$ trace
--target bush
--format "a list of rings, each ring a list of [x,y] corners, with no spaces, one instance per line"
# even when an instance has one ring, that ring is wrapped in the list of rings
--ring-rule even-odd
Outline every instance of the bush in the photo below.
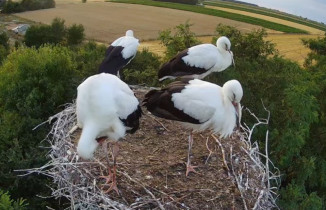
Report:
[[[326,126],[321,122],[325,122],[326,99],[323,95],[326,90],[326,59],[322,56],[313,55],[315,60],[310,72],[302,68],[297,64],[279,57],[272,44],[264,40],[265,33],[260,30],[254,31],[247,34],[242,34],[235,28],[220,25],[217,30],[218,34],[230,37],[232,44],[232,50],[235,54],[236,68],[231,68],[222,72],[213,74],[207,79],[221,85],[229,79],[239,79],[244,89],[243,105],[249,108],[258,116],[266,116],[261,100],[271,113],[271,117],[269,126],[270,136],[269,140],[270,156],[275,164],[281,171],[282,177],[279,204],[282,209],[323,209],[326,197],[326,150],[324,146]],[[265,139],[266,128],[260,128],[254,135],[254,139]],[[243,121],[249,124],[253,123],[248,115],[244,112]],[[260,147],[264,147],[265,142],[260,142]]]
[[[34,47],[38,48],[42,45],[46,43],[51,43],[50,30],[51,32],[51,26],[45,25],[32,25],[26,32],[26,33],[24,37],[24,42],[26,46],[30,47],[34,46]]]
[[[19,2],[13,2],[12,0],[8,0],[3,6],[2,11],[4,13],[18,13],[23,11],[23,9],[20,4]]]
[[[76,55],[75,59],[77,64],[77,68],[79,76],[82,80],[90,76],[98,73],[98,68],[105,56],[106,47],[103,45],[98,45],[94,42],[89,42],[84,45],[80,46],[79,48],[75,49]]]
[[[34,25],[29,28],[26,32],[24,39],[26,46],[30,47],[34,46],[37,48],[44,44],[51,44],[72,45],[76,45],[82,43],[84,36],[84,29],[82,25],[78,25],[74,24],[74,25],[67,29],[64,23],[65,21],[59,18],[55,18],[52,22],[50,26],[46,25]]]
[[[221,36],[225,36],[229,38],[231,42],[231,49],[234,55],[235,59],[239,58],[250,59],[265,59],[271,55],[277,55],[278,53],[275,48],[275,44],[271,43],[271,42],[264,39],[267,35],[266,29],[259,29],[243,35],[240,31],[233,27],[221,24],[219,24],[216,29],[217,36],[213,37],[212,43],[216,45],[216,40]]]
[[[85,37],[84,33],[84,29],[83,25],[79,24],[80,25],[74,24],[72,26],[68,28],[67,33],[67,44],[70,45],[76,45],[81,44]]]
[[[14,2],[11,0],[10,0],[6,2],[3,7],[3,12],[6,13],[17,13],[25,11],[35,10],[42,9],[51,8],[55,7],[55,1],[53,0],[23,0],[20,2]]]
[[[145,49],[140,52],[138,52],[135,58],[128,65],[123,71],[122,73],[120,72],[121,76],[123,77],[125,82],[128,84],[144,84],[148,86],[158,86],[159,82],[157,78],[157,69],[158,71],[160,64],[161,66],[160,58],[159,56],[153,53],[148,51],[148,49]]]
[[[4,193],[1,189],[0,191],[0,210],[24,210],[27,205],[24,199],[19,199],[16,201],[12,200],[9,195],[8,192]]]
[[[201,43],[196,37],[194,33],[190,31],[191,23],[190,25],[188,21],[184,24],[181,24],[175,27],[175,31],[176,30],[174,35],[171,34],[171,30],[169,29],[160,32],[159,35],[159,39],[164,46],[166,47],[165,58],[166,61],[170,59],[175,56],[178,52],[180,52],[185,49]]]
[[[4,32],[3,31],[0,35],[0,65],[5,58],[6,58],[9,53],[10,48],[9,45],[9,39],[8,35]]]
[[[40,195],[49,196],[50,190],[46,185],[51,185],[46,178],[38,176],[17,177],[17,173],[13,170],[38,167],[42,165],[47,161],[45,156],[47,151],[39,148],[41,142],[45,137],[49,129],[50,125],[44,125],[35,131],[31,130],[37,125],[46,120],[51,116],[61,110],[61,105],[71,101],[76,95],[76,88],[80,81],[72,51],[65,47],[55,46],[45,46],[38,49],[30,48],[20,48],[9,55],[0,68],[0,166],[0,186],[7,191],[9,191],[14,198],[25,197],[29,202],[32,209],[45,209],[45,205],[49,205],[50,200],[37,197],[36,195]]]
[[[0,34],[0,46],[3,46],[5,49],[9,49],[9,39],[8,35],[4,32],[3,32],[1,33]]]

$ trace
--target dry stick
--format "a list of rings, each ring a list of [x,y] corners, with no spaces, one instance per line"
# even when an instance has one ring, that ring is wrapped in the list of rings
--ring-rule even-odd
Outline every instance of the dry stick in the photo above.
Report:
[[[230,176],[230,170],[227,164],[225,157],[225,153],[222,145],[218,139],[214,134],[211,135],[219,145],[221,149],[222,155],[223,160],[224,164],[228,171],[228,175]]]
[[[206,142],[206,146],[209,152],[209,154],[205,162],[206,165],[210,157],[213,153],[213,151],[209,149],[208,143],[209,137],[207,137]]]
[[[159,121],[154,117],[150,115],[147,116],[149,116],[163,127],[166,131],[170,132],[170,130],[165,127],[164,125],[162,125],[164,124]]]

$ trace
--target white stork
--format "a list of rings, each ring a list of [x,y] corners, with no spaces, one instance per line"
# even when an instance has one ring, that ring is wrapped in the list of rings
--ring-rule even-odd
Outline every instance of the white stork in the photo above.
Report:
[[[79,156],[85,159],[91,159],[95,151],[99,144],[98,141],[108,138],[116,142],[121,138],[125,136],[126,132],[133,133],[139,128],[139,119],[142,113],[139,103],[132,90],[116,76],[114,75],[102,73],[90,77],[78,86],[78,91],[76,103],[77,123],[78,127],[82,128],[82,133],[77,146],[77,152]],[[118,143],[113,148],[113,163],[114,161],[113,176],[111,173],[111,169],[109,169],[109,176],[105,177],[107,180],[106,184],[112,181],[110,188],[106,192],[114,190],[118,193],[118,190],[116,184],[116,157],[118,154]]]
[[[160,81],[167,79],[174,79],[178,77],[182,77],[186,76],[192,78],[202,79],[208,75],[213,72],[220,72],[224,70],[229,67],[233,63],[234,65],[233,54],[231,50],[231,42],[227,37],[223,36],[217,40],[215,47],[213,44],[202,44],[191,47],[179,53],[169,61],[160,68],[158,73],[158,77]]]
[[[212,130],[215,133],[219,133],[223,137],[231,135],[236,125],[239,127],[241,116],[241,110],[240,101],[243,95],[242,85],[236,80],[231,80],[227,82],[221,87],[215,84],[197,79],[187,81],[177,81],[170,84],[165,88],[161,90],[150,90],[145,96],[143,105],[155,116],[171,120],[180,121],[186,128],[190,128],[188,156],[186,177],[190,171],[195,172],[194,167],[190,162],[190,156],[193,140],[192,131]]]
[[[133,32],[132,30],[128,30],[127,32],[126,30],[126,35],[117,39],[110,45],[106,51],[105,55],[105,59],[102,62],[99,68],[99,73],[107,73],[117,75],[119,78],[119,71],[127,65],[136,55],[139,44],[139,40],[134,37]]]

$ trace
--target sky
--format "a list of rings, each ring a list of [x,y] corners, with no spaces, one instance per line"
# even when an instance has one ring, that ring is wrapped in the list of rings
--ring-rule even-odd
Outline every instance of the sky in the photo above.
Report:
[[[256,4],[259,6],[268,8],[275,9],[288,13],[292,14],[320,22],[322,22],[326,24],[326,0],[242,0],[240,1]]]

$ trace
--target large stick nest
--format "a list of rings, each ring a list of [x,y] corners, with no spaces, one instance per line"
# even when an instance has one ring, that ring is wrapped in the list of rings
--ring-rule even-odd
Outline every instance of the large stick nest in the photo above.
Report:
[[[52,146],[48,154],[50,160],[47,164],[40,168],[24,170],[27,174],[38,173],[51,177],[56,186],[52,191],[52,196],[59,198],[64,197],[69,200],[71,205],[66,208],[81,209],[197,209],[203,208],[212,209],[266,209],[277,208],[275,201],[277,197],[279,175],[278,171],[269,160],[266,148],[263,155],[259,150],[258,143],[251,143],[251,136],[255,127],[261,124],[268,124],[269,117],[265,120],[261,120],[252,115],[257,119],[257,123],[251,129],[244,125],[242,128],[243,132],[235,132],[230,138],[221,139],[208,132],[196,133],[194,137],[192,164],[198,166],[197,171],[200,173],[190,173],[187,178],[185,174],[188,143],[187,138],[188,132],[176,122],[156,118],[144,110],[144,115],[141,119],[140,129],[134,135],[127,135],[120,143],[120,154],[117,161],[117,182],[120,193],[112,191],[107,194],[103,192],[108,186],[103,186],[104,180],[98,176],[108,175],[108,165],[103,148],[99,147],[92,161],[84,161],[77,155],[76,147],[80,134],[80,129],[73,133],[69,132],[76,125],[75,104],[68,104],[64,110],[49,119],[55,121],[46,141]],[[140,88],[135,91],[138,98],[142,99],[147,89]],[[268,131],[266,137],[266,147],[268,144]],[[273,170],[269,170],[272,165]],[[275,175],[272,171],[276,171]]]

